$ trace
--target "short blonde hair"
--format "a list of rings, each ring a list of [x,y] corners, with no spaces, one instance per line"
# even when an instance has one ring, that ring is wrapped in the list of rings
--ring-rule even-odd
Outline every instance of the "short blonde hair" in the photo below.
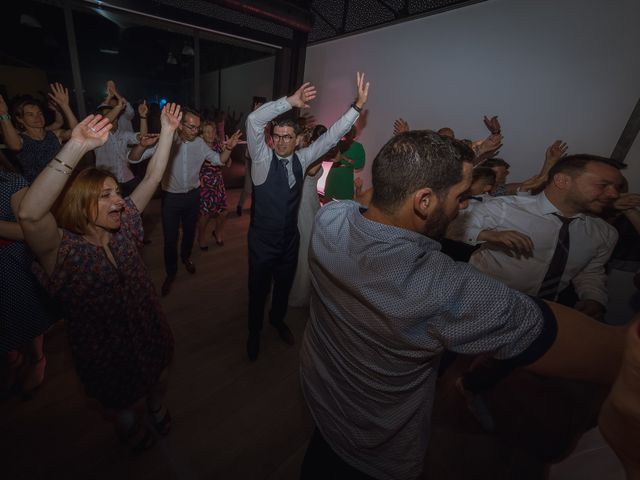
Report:
[[[111,178],[117,183],[116,179],[112,173],[106,170],[97,168],[88,168],[81,171],[69,184],[58,200],[53,210],[59,227],[80,234],[88,234],[88,226],[94,222],[97,215],[98,200],[103,188],[104,182],[107,178]]]

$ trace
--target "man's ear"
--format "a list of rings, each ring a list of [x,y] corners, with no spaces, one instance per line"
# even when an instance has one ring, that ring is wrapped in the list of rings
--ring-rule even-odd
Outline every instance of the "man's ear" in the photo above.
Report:
[[[432,210],[435,201],[436,201],[434,192],[431,188],[425,187],[414,192],[413,197],[413,205],[414,211],[424,218],[428,217],[429,214]]]
[[[300,134],[299,134],[295,136],[295,145],[297,149],[300,145],[303,136]]]
[[[572,181],[572,177],[565,173],[561,172],[554,175],[552,181],[555,187],[559,189],[564,190],[568,189],[571,185]]]

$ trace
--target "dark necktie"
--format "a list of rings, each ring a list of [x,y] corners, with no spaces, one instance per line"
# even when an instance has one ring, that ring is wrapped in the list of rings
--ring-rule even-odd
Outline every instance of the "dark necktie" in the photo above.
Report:
[[[283,174],[286,181],[290,189],[292,186],[289,181],[289,177],[287,169],[287,167],[289,160],[285,158],[279,158],[280,162],[281,162]]]
[[[547,300],[555,300],[558,293],[558,288],[568,260],[570,244],[569,227],[574,218],[568,218],[554,213],[554,215],[560,219],[562,223],[558,236],[556,247],[553,256],[546,274],[539,290],[538,297]]]

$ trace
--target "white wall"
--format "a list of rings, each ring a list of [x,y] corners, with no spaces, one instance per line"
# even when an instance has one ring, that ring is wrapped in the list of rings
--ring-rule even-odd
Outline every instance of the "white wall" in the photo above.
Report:
[[[252,96],[263,96],[270,100],[273,92],[273,82],[275,58],[274,56],[228,68],[222,70],[222,87],[221,94],[222,108],[226,109],[230,106],[232,111],[245,113],[242,121],[246,120],[251,105]],[[202,108],[218,105],[218,71],[202,75],[201,82]]]
[[[390,138],[393,120],[402,116],[415,128],[452,127],[459,138],[477,139],[488,134],[482,122],[483,115],[499,115],[505,137],[501,156],[512,164],[511,179],[518,180],[535,173],[539,168],[546,146],[558,138],[569,143],[570,153],[610,154],[640,94],[640,3],[636,0],[492,0],[479,4],[310,47],[307,51],[305,80],[314,82],[320,92],[311,110],[319,122],[330,125],[354,99],[356,70],[365,71],[371,83],[368,120],[360,138],[367,151],[367,164],[363,177],[368,186],[371,162],[382,145]],[[627,162],[633,165],[627,172],[633,191],[640,191],[640,141],[636,142]]]

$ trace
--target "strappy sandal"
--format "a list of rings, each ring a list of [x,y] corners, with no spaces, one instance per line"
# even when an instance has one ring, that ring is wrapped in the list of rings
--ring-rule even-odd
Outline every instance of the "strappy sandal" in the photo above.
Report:
[[[119,440],[129,445],[134,453],[139,453],[148,450],[155,445],[157,439],[150,429],[145,426],[143,422],[137,421],[130,429],[129,431],[124,433],[117,431],[117,433]]]
[[[171,431],[172,419],[170,413],[168,409],[162,405],[156,410],[152,410],[147,402],[148,413],[149,412],[154,428],[159,435],[164,436],[168,435]],[[166,410],[164,414],[160,419],[159,417],[163,409]]]

